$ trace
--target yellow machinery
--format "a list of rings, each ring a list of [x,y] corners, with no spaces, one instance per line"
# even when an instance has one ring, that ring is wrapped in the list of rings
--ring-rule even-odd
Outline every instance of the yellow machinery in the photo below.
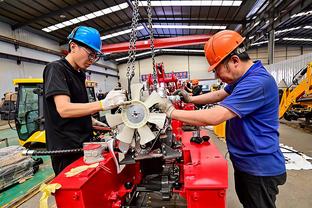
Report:
[[[46,140],[45,139],[44,123],[43,110],[43,79],[37,78],[27,78],[25,79],[14,79],[13,82],[14,86],[16,86],[17,95],[16,110],[15,122],[19,140],[20,145],[28,147],[32,144],[37,143],[41,143],[45,144]],[[97,86],[97,83],[93,81],[86,81],[86,85],[89,101],[92,102],[96,101],[95,92],[94,88]],[[98,117],[98,114],[94,115]]]
[[[16,113],[15,119],[16,129],[18,134],[19,140],[20,145],[28,147],[31,143],[45,143],[45,133],[43,125],[43,103],[42,99],[43,87],[43,79],[30,79],[14,79],[13,83],[16,87],[17,94]]]
[[[309,123],[312,117],[312,61],[307,66],[307,67],[301,70],[294,76],[293,80],[294,88],[289,87],[286,89],[284,89],[280,99],[279,114],[279,118],[283,118],[283,117],[287,120],[296,120],[299,118],[305,118],[307,123]]]
[[[224,138],[225,140],[226,128],[226,121],[225,121],[220,124],[215,126],[213,126],[213,130],[215,134],[218,138]],[[220,89],[221,89],[223,84],[221,83],[219,84],[212,84],[211,87],[211,92],[216,91]]]

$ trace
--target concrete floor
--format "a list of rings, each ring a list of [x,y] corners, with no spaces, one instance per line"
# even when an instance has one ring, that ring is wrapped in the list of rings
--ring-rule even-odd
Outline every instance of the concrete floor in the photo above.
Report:
[[[312,208],[312,170],[287,170],[287,180],[286,184],[280,187],[280,192],[277,198],[277,207],[282,208]],[[290,127],[284,124],[281,124],[280,129],[280,142],[286,145],[294,147],[297,150],[311,157],[312,157],[312,134],[304,132],[303,130]],[[234,186],[233,169],[231,162],[229,160],[229,187],[227,193],[227,208],[240,208],[242,207],[238,200],[236,195]],[[32,208],[39,207],[39,201],[41,194],[40,193],[19,207],[24,208]],[[218,147],[221,152],[225,155],[227,151],[226,144],[222,141],[216,138],[212,132],[208,132],[214,142]],[[49,203],[52,207],[56,207],[54,200],[50,196]],[[173,206],[176,207],[181,207],[179,206]]]
[[[277,198],[276,204],[278,208],[312,208],[312,170],[287,170],[287,180],[284,185],[279,187],[280,192]],[[307,155],[311,157],[312,155],[312,134],[306,133],[301,130],[290,127],[281,123],[279,133],[280,131],[280,143],[290,146],[294,147],[297,151],[302,152]],[[234,182],[233,169],[231,161],[227,158],[229,162],[229,187],[227,193],[227,208],[243,208],[239,201],[236,195],[235,190]],[[216,140],[214,135],[210,133],[211,137],[214,138],[214,143],[218,146],[220,151],[225,154],[227,150],[225,143],[217,139]]]

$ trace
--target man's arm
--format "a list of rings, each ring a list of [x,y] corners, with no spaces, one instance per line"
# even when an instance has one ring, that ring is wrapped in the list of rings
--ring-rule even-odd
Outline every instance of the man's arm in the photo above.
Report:
[[[191,111],[183,110],[176,110],[172,111],[171,116],[171,118],[176,119],[189,124],[193,125],[202,126],[213,125],[217,125],[225,121],[237,116],[235,113],[224,107],[220,106],[216,106],[216,107],[204,110]]]
[[[224,99],[229,95],[224,89],[220,89],[222,90],[219,90],[212,92],[196,96],[191,96],[191,103],[196,104],[211,104],[216,103],[223,100]]]
[[[56,95],[55,97],[54,95],[54,100],[56,107],[57,111],[63,119],[64,118],[68,118],[81,117],[94,114],[102,110],[102,107],[99,101],[95,102],[87,103],[71,103],[70,101],[70,97],[66,95]]]
[[[67,95],[56,95],[53,97],[56,107],[57,110],[61,117],[65,118],[80,117],[90,115],[100,111],[109,110],[125,104],[126,99],[125,92],[124,90],[111,90],[104,99],[99,101],[88,103],[71,103],[70,101],[70,97]]]

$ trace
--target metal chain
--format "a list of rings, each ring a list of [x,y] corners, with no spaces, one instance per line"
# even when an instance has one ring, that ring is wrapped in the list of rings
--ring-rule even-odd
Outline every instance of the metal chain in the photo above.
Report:
[[[154,90],[157,90],[157,82],[158,84],[157,77],[155,61],[154,43],[154,37],[152,21],[152,13],[151,0],[147,0],[148,7],[147,8],[148,20],[148,24],[150,40],[151,53],[152,57],[153,73],[153,82]]]
[[[127,71],[126,76],[128,80],[128,90],[131,97],[130,84],[131,86],[131,81],[135,74],[135,64],[136,48],[137,34],[138,18],[139,14],[138,9],[139,0],[134,0],[133,11],[132,22],[131,27],[131,31],[129,45],[128,56],[127,67]]]

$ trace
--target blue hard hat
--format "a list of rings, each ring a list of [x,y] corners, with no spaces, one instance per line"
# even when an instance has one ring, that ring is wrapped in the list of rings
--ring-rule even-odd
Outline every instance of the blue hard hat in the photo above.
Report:
[[[83,26],[79,26],[74,29],[67,38],[68,39],[71,41],[77,41],[89,47],[98,53],[102,53],[101,48],[102,48],[102,44],[98,30],[95,29],[91,27]]]

